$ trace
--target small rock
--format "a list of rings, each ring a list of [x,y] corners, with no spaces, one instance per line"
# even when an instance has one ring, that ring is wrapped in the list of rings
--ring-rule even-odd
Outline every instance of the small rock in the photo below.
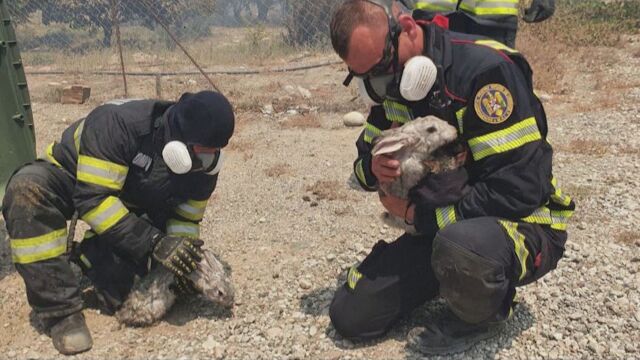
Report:
[[[300,86],[298,86],[297,89],[299,93],[302,97],[306,99],[310,99],[312,96],[311,92],[307,89],[304,88]]]
[[[259,219],[259,223],[265,223],[266,222],[266,218],[263,217]]]
[[[15,351],[12,350],[8,352],[7,355],[9,357],[15,357],[17,355]]]
[[[315,207],[318,206],[318,203],[315,201],[311,202],[310,205],[311,207]]]
[[[557,341],[561,341],[563,338],[563,334],[558,332],[552,334],[552,338]]]
[[[307,202],[311,201],[311,199],[308,195],[304,195],[302,198],[303,201]]]
[[[202,344],[203,348],[206,350],[211,350],[220,345],[217,341],[214,340],[212,336],[209,336]]]
[[[283,330],[277,327],[273,327],[273,328],[268,329],[266,333],[267,337],[271,339],[278,338],[280,338],[283,334]]]
[[[274,113],[274,109],[272,104],[266,104],[261,110],[262,113],[267,115],[271,115]]]
[[[318,330],[317,327],[313,326],[311,326],[309,330],[309,335],[313,337],[314,336],[316,335]]]
[[[365,122],[366,119],[362,113],[355,111],[353,111],[343,116],[343,122],[345,126],[350,127],[355,127],[362,126]]]
[[[299,282],[299,285],[301,288],[306,290],[311,288],[312,286],[311,282],[309,280],[305,279],[301,279]]]
[[[328,254],[327,256],[326,254],[326,258],[328,261],[332,261],[336,258],[335,254]]]

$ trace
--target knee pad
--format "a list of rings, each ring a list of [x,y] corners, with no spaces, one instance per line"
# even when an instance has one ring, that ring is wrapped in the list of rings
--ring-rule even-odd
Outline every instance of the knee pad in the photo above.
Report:
[[[329,313],[332,324],[338,333],[346,338],[354,340],[361,340],[374,338],[383,335],[401,315],[401,303],[398,277],[384,277],[371,280],[362,276],[353,287],[348,283],[337,290],[331,303]]]
[[[470,323],[480,323],[489,319],[498,312],[508,291],[509,282],[505,275],[504,267],[490,259],[484,258],[442,235],[438,234],[434,241],[432,257],[432,266],[440,285],[440,294],[447,302],[451,310],[461,319]]]

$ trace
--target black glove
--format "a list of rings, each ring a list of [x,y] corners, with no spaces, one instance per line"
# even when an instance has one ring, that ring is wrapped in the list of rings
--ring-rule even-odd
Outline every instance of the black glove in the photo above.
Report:
[[[178,277],[183,277],[196,269],[198,263],[203,257],[201,248],[204,243],[202,240],[183,237],[167,236],[163,236],[156,244],[152,253],[153,258]]]
[[[466,169],[463,166],[454,170],[428,175],[409,191],[409,200],[418,206],[424,206],[433,209],[453,204],[457,202],[469,191],[469,187],[467,186],[468,176]]]
[[[543,21],[547,19],[553,15],[555,10],[555,0],[533,0],[530,7],[527,9],[525,9],[525,15],[523,16],[523,20],[528,23],[534,23]]]

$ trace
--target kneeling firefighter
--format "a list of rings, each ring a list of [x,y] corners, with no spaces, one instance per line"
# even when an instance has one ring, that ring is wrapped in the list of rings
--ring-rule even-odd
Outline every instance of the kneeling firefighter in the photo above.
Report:
[[[349,339],[367,339],[382,336],[402,318],[424,303],[439,296],[446,300],[448,309],[441,318],[410,331],[408,341],[410,346],[425,354],[445,354],[463,351],[480,341],[497,335],[511,316],[517,287],[531,283],[553,270],[562,256],[567,238],[567,223],[575,208],[573,200],[562,192],[553,174],[551,145],[546,140],[549,128],[542,104],[533,92],[532,72],[526,60],[519,52],[496,41],[477,36],[449,31],[438,24],[417,17],[418,13],[408,14],[395,0],[346,0],[337,9],[331,21],[332,46],[350,69],[346,83],[357,82],[361,96],[372,104],[366,125],[357,142],[358,157],[354,163],[354,176],[364,190],[375,191],[402,175],[399,161],[389,156],[371,154],[374,140],[383,131],[428,115],[437,116],[458,129],[458,139],[467,149],[468,159],[460,169],[429,175],[409,192],[409,200],[381,194],[380,201],[389,213],[415,225],[418,234],[406,233],[392,242],[379,241],[363,261],[348,272],[346,283],[336,291],[329,313],[336,332]]]
[[[199,223],[203,218],[207,202],[214,190],[223,160],[222,148],[226,146],[234,130],[233,108],[225,97],[215,92],[204,91],[194,94],[186,93],[176,102],[141,100],[99,106],[85,118],[74,123],[62,133],[61,141],[49,145],[44,158],[19,169],[8,183],[3,209],[15,266],[25,283],[29,303],[50,333],[55,348],[62,354],[74,354],[91,349],[92,339],[81,311],[83,307],[78,280],[72,271],[70,261],[77,262],[94,285],[99,295],[112,309],[116,309],[125,299],[133,284],[134,278],[145,274],[151,266],[164,266],[174,273],[179,282],[186,284],[186,275],[194,270],[201,257],[202,242],[199,238]],[[92,228],[80,244],[72,249],[68,246],[66,222],[75,213]]]

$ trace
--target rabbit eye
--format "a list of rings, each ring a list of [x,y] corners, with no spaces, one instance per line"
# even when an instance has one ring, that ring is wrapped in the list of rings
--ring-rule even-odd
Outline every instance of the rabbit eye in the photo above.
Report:
[[[435,133],[437,131],[435,127],[436,126],[432,126],[428,128],[427,127],[427,132],[430,133]]]

